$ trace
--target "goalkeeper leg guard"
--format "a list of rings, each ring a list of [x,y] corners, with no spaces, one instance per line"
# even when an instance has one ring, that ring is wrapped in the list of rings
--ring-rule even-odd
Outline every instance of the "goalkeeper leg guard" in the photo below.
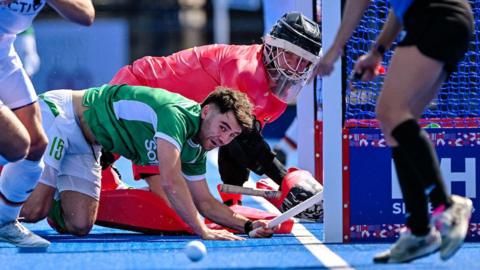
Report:
[[[280,199],[281,200],[281,204],[279,208],[281,212],[285,212],[290,209],[320,192],[323,192],[323,186],[307,171],[294,168],[291,168],[284,178],[281,187],[282,195]],[[298,218],[314,221],[323,221],[323,201],[320,201],[296,216]]]

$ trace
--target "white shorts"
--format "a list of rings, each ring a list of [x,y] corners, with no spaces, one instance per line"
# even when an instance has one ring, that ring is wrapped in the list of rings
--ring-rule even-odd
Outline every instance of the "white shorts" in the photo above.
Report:
[[[46,170],[40,179],[40,182],[49,186],[57,188],[59,192],[66,190],[76,191],[92,197],[98,200],[100,192],[101,182],[101,167],[99,161],[101,150],[100,145],[92,145],[86,141],[74,113],[71,90],[56,90],[44,93],[44,98],[39,100],[43,121],[43,127],[48,137],[49,141],[44,157],[45,164],[58,172],[56,177],[51,177],[52,173]]]
[[[28,75],[24,69],[20,59],[13,46],[14,35],[3,35],[0,41],[2,44],[0,47],[0,100],[12,110],[33,103],[38,99],[32,83]]]

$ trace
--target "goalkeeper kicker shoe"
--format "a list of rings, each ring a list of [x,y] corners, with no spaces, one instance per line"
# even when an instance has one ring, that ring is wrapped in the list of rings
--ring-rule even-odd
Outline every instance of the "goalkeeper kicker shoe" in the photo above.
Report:
[[[433,227],[432,227],[429,233],[424,236],[417,236],[411,233],[410,229],[404,229],[396,243],[389,249],[376,255],[374,258],[374,263],[403,263],[413,261],[413,260],[427,256],[435,252],[439,249],[441,242],[441,237],[439,232]]]
[[[472,201],[467,198],[455,195],[451,196],[453,204],[448,208],[443,211],[442,206],[434,210],[432,222],[439,231],[441,235],[442,241],[440,249],[440,256],[442,260],[447,260],[453,256],[462,244],[466,236],[472,211]]]
[[[50,242],[35,234],[29,230],[16,220],[5,224],[0,227],[0,240],[10,243],[18,247],[37,248],[41,248],[50,246]]]

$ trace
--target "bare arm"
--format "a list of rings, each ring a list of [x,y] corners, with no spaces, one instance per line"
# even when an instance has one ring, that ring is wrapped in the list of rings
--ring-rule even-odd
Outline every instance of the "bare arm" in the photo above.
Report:
[[[244,226],[248,219],[242,216],[235,213],[228,207],[214,198],[210,192],[206,183],[206,181],[191,181],[187,183],[189,187],[192,192],[193,199],[199,210],[202,215],[217,223],[240,231],[244,231]]]
[[[175,146],[169,142],[162,139],[157,139],[157,153],[159,164],[161,174],[157,177],[150,178],[148,182],[151,190],[156,194],[162,197],[165,196],[172,207],[180,216],[192,229],[196,234],[200,235],[203,239],[210,240],[243,240],[243,238],[235,235],[225,230],[212,230],[207,228],[200,216],[198,211],[193,201],[191,193],[181,172],[181,168],[180,153]]]
[[[362,74],[360,78],[364,81],[373,80],[379,73],[378,68],[381,63],[383,56],[383,52],[390,47],[393,42],[402,28],[402,24],[400,22],[394,14],[391,9],[387,20],[383,27],[381,32],[377,38],[374,46],[370,50],[367,54],[360,56],[355,64],[354,69],[357,74]]]
[[[402,25],[395,15],[393,11],[394,10],[390,10],[388,17],[384,25],[383,26],[381,33],[379,35],[376,40],[376,44],[382,45],[386,49],[388,49],[391,45],[402,29],[403,27]]]
[[[85,26],[89,26],[93,23],[95,16],[95,10],[91,0],[47,0],[47,3],[58,13],[63,17],[68,20]]]
[[[192,181],[187,183],[192,193],[193,199],[201,214],[218,224],[246,233],[244,230],[245,224],[249,219],[241,215],[234,212],[228,207],[214,198],[210,192],[205,180],[201,181]],[[271,229],[266,228],[266,221],[261,220],[253,222],[253,228],[264,227],[257,231],[256,237],[269,237],[275,232]]]
[[[336,61],[342,54],[343,48],[348,40],[351,36],[353,32],[356,28],[362,17],[364,12],[370,4],[370,0],[348,0],[344,8],[342,21],[340,27],[337,32],[335,39],[332,45],[326,52],[317,65],[315,69],[315,74],[322,76],[325,75],[329,75],[333,70],[333,66]]]
[[[180,153],[176,147],[165,140],[157,139],[157,154],[161,173],[158,178],[161,183],[149,184],[153,192],[158,193],[156,184],[159,184],[163,189],[171,205],[182,218],[193,230],[197,234],[201,236],[204,235],[208,228],[205,225],[200,218],[197,210],[193,202],[192,197],[185,180],[181,172],[181,168]]]
[[[342,21],[331,49],[336,51],[340,55],[343,48],[353,33],[361,19],[365,11],[370,4],[371,0],[348,0],[345,6],[343,13]]]

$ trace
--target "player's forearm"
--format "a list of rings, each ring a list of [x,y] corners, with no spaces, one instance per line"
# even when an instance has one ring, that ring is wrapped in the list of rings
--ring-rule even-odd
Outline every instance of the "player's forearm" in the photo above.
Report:
[[[371,0],[349,0],[346,4],[343,13],[342,21],[339,29],[331,49],[335,50],[339,52],[343,50],[343,48],[357,26],[362,17],[364,12],[370,4]]]
[[[202,235],[206,229],[205,225],[200,218],[196,207],[193,202],[191,194],[183,178],[178,178],[179,176],[170,176],[166,173],[162,173],[161,180],[161,184],[170,203],[173,208],[192,229],[197,235]]]
[[[47,3],[60,14],[64,18],[71,21],[85,26],[89,26],[93,23],[95,16],[95,10],[91,0],[47,0]]]
[[[395,15],[392,9],[391,9],[389,13],[388,18],[386,22],[383,27],[381,32],[377,38],[376,41],[377,46],[382,46],[386,49],[388,49],[396,38],[402,29],[403,27],[402,25]]]
[[[211,199],[203,202],[197,203],[198,208],[201,214],[205,217],[209,219],[218,224],[243,232],[245,223],[248,219],[234,212],[228,207],[214,198],[212,197]]]

